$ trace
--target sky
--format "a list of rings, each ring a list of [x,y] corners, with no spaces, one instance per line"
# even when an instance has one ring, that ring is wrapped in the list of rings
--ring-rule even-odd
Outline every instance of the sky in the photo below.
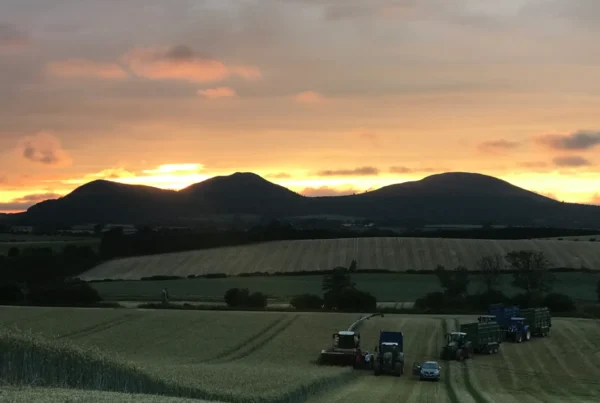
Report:
[[[562,201],[600,204],[600,53],[598,49],[600,6],[599,0],[171,0],[1,0],[0,5],[0,212],[19,212],[42,200],[62,196],[94,178],[176,189],[216,176],[249,171],[308,196],[358,193],[443,172],[455,171],[484,173]]]

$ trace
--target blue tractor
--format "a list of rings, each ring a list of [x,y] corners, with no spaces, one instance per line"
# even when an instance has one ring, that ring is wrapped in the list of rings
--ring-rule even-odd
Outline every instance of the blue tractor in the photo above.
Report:
[[[489,315],[495,317],[495,321],[500,325],[505,335],[505,339],[520,343],[525,340],[526,341],[530,340],[531,336],[530,326],[526,323],[526,319],[520,316],[520,307],[516,306],[505,306],[502,304],[493,304],[488,307],[488,311]]]
[[[375,350],[372,363],[373,370],[375,375],[379,375],[383,373],[392,374],[396,376],[400,376],[404,374],[403,332],[385,331],[380,331],[379,342]]]

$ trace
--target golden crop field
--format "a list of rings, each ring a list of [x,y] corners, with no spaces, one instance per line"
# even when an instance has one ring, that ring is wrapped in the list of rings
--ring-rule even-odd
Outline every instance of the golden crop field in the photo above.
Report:
[[[467,362],[442,362],[442,381],[438,383],[420,382],[409,371],[413,362],[437,359],[445,332],[476,318],[463,316],[444,316],[388,315],[365,322],[360,329],[363,348],[369,349],[376,345],[379,330],[403,331],[407,373],[400,378],[383,375],[377,378],[369,371],[354,371],[348,368],[320,367],[314,364],[320,350],[329,346],[332,333],[344,329],[358,318],[359,314],[179,311],[160,311],[127,309],[19,308],[0,308],[0,322],[5,326],[15,326],[43,334],[54,343],[66,342],[81,350],[94,348],[131,363],[157,379],[179,385],[170,392],[205,394],[219,401],[276,403],[283,402],[387,402],[391,401],[426,402],[505,402],[509,403],[574,402],[595,402],[600,400],[600,324],[594,320],[554,318],[551,337],[533,339],[522,344],[504,343],[498,355],[479,355]],[[34,396],[37,390],[25,389],[21,392],[12,389],[11,396]],[[115,402],[136,401],[122,399],[112,394]],[[63,391],[54,391],[47,399],[55,398]]]
[[[318,240],[279,241],[253,245],[219,248],[119,259],[103,263],[80,276],[84,280],[125,279],[134,280],[153,275],[173,275],[182,276],[221,273],[232,275],[255,272],[289,272],[327,270],[339,266],[348,266],[352,259],[357,259],[360,269],[380,269],[396,271],[415,270],[434,270],[438,264],[450,268],[462,265],[473,270],[479,257],[499,253],[503,255],[510,251],[527,249],[543,251],[554,267],[585,268],[595,269],[600,268],[600,242],[582,242],[550,240],[490,240],[423,238],[369,238]]]

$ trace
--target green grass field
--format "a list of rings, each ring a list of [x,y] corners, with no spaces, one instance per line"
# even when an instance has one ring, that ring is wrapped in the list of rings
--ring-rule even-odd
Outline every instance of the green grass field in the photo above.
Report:
[[[34,235],[28,234],[24,235],[18,234],[0,234],[0,255],[7,255],[9,250],[14,247],[16,247],[20,249],[30,247],[49,247],[56,251],[61,251],[67,244],[89,245],[95,248],[99,246],[100,242],[99,238],[68,236],[56,236]]]
[[[322,294],[321,287],[322,276],[314,275],[298,276],[235,277],[216,279],[185,279],[158,281],[123,281],[90,283],[104,299],[112,301],[152,301],[161,299],[161,289],[167,288],[172,300],[187,301],[222,301],[225,292],[230,288],[247,288],[252,291],[260,291],[279,301],[287,301],[295,295],[306,293]],[[437,277],[432,274],[419,274],[397,273],[373,274],[360,273],[352,276],[358,287],[375,295],[379,301],[413,301],[429,292],[441,290]],[[556,273],[557,280],[553,291],[566,294],[578,300],[597,301],[595,287],[600,277],[600,273],[576,272],[578,273]],[[510,296],[519,291],[510,286],[512,275],[506,273],[502,278],[502,290]],[[474,293],[483,287],[480,276],[473,273],[469,290]]]
[[[65,343],[83,351],[93,348],[136,366],[165,384],[176,383],[180,392],[206,393],[223,401],[272,403],[295,402],[323,403],[328,402],[388,402],[392,401],[469,403],[492,402],[520,403],[561,402],[597,402],[600,398],[600,340],[598,336],[600,325],[596,320],[554,318],[551,337],[534,339],[522,344],[503,343],[499,355],[481,355],[466,363],[442,362],[442,381],[438,383],[419,382],[408,372],[402,377],[385,376],[375,377],[370,371],[354,371],[348,368],[321,368],[313,363],[321,349],[329,346],[331,333],[345,328],[359,316],[355,314],[238,312],[162,311],[59,308],[4,308],[0,309],[0,323],[43,334],[51,343]],[[404,347],[407,370],[416,362],[437,358],[445,331],[455,329],[460,323],[471,321],[475,317],[388,315],[367,321],[360,329],[363,347],[369,349],[376,344],[379,329],[404,331]],[[0,394],[11,401],[27,401],[35,396],[35,402],[82,401],[101,401],[105,398],[116,402],[159,401],[154,395],[146,400],[136,400],[138,396],[78,391],[72,400],[60,400],[67,390],[25,388],[20,391],[13,386]],[[85,359],[65,367],[62,354],[38,366],[35,355],[28,352],[25,369],[40,368],[55,375],[37,378],[39,387],[56,388],[51,382],[41,385],[42,380],[60,382],[90,365]],[[106,380],[102,365],[97,365],[98,377]],[[5,374],[10,364],[3,358],[0,365]],[[24,352],[33,351],[21,342],[20,347]],[[2,354],[6,354],[6,339],[3,345]]]

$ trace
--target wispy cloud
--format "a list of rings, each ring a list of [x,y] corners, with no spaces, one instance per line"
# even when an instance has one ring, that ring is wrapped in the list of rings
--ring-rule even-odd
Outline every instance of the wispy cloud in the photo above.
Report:
[[[205,98],[210,99],[229,98],[233,98],[237,97],[236,91],[228,87],[219,87],[217,88],[202,89],[197,91],[197,94]]]
[[[0,52],[5,52],[12,53],[10,52],[20,51],[30,45],[31,41],[28,34],[23,31],[13,24],[0,22]]]
[[[306,104],[312,104],[321,103],[325,102],[325,97],[319,93],[314,91],[305,91],[300,93],[296,94],[294,98],[296,102]]]
[[[68,59],[66,60],[50,62],[46,67],[46,71],[52,75],[61,77],[76,78],[80,77],[87,78],[114,79],[122,79],[127,77],[127,73],[116,63],[105,63],[81,59]]]
[[[390,173],[397,173],[404,174],[413,172],[414,171],[410,168],[403,166],[391,166],[389,170]]]
[[[195,53],[187,46],[180,45],[171,48],[157,47],[136,48],[131,50],[120,59],[138,76],[154,80],[175,79],[198,83],[221,81],[230,77],[239,77],[249,80],[256,80],[262,77],[260,70],[255,66],[243,65],[233,65],[227,64],[222,61],[203,57]]]
[[[503,139],[498,139],[500,140],[496,140],[483,142],[478,145],[478,149],[482,152],[487,153],[492,153],[505,152],[511,150],[517,149],[520,145],[520,143],[515,141],[511,141]]]
[[[320,176],[374,176],[379,175],[380,171],[377,167],[364,166],[366,167],[360,167],[352,169],[325,170],[319,171],[318,174]]]
[[[554,164],[559,167],[581,167],[594,165],[590,161],[580,156],[560,156],[562,157],[557,157],[552,160]]]
[[[587,150],[600,145],[600,131],[579,131],[566,135],[547,135],[541,136],[536,139],[536,142],[552,149],[559,150]]]

